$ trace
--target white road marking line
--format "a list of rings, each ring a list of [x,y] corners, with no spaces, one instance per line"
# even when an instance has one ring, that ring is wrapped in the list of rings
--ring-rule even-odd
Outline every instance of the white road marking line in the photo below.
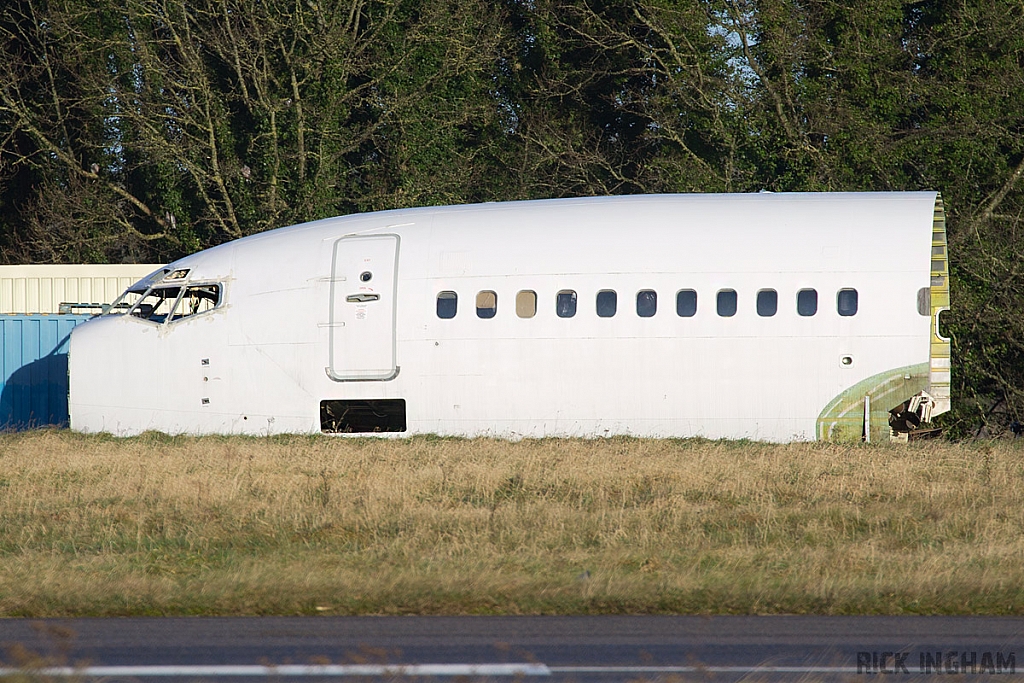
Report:
[[[690,665],[686,666],[553,666],[547,667],[552,674],[585,673],[621,673],[632,674],[655,673],[695,673],[699,672],[751,674],[766,673],[835,674],[854,674],[858,673],[857,667],[797,666],[703,666]]]
[[[351,676],[380,677],[384,676],[455,677],[477,676],[481,677],[548,676],[555,674],[637,674],[702,673],[761,674],[784,673],[807,674],[857,674],[857,668],[846,666],[617,666],[550,666],[540,663],[505,663],[501,664],[435,664],[381,665],[365,664],[343,665],[165,665],[50,667],[35,669],[0,668],[0,676],[31,675],[57,677],[263,677],[342,677]]]
[[[40,676],[63,677],[184,677],[200,676],[211,677],[317,677],[369,676],[434,676],[438,677],[475,676],[550,676],[549,668],[542,664],[524,663],[507,663],[503,664],[460,664],[356,665],[286,665],[272,666],[250,665],[185,665],[46,667],[35,669],[0,668],[0,677],[30,674]]]

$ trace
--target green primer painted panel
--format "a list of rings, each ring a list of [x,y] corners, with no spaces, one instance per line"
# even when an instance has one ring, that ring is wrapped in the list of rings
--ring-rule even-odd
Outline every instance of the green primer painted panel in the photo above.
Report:
[[[820,413],[816,423],[816,435],[819,440],[843,442],[861,441],[863,435],[864,409],[865,397],[870,396],[870,436],[872,441],[886,441],[889,435],[889,410],[929,387],[929,363],[922,363],[890,370],[869,377],[847,389],[833,399]]]

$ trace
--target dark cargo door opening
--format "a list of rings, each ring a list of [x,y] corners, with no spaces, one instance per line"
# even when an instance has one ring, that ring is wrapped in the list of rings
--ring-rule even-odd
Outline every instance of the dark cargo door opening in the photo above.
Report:
[[[402,432],[406,431],[406,403],[404,399],[379,399],[375,400],[325,400],[320,403],[321,430],[325,433],[373,433]]]

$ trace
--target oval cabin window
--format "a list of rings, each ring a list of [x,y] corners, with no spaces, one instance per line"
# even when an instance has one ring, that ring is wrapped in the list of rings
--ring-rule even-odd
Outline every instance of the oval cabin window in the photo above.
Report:
[[[854,316],[858,310],[858,293],[856,289],[848,288],[839,290],[837,297],[837,310],[840,316]]]
[[[575,316],[577,305],[577,295],[575,291],[571,290],[562,290],[557,293],[556,300],[556,313],[559,318],[570,318]]]
[[[690,289],[685,289],[677,292],[676,301],[676,309],[678,317],[693,317],[697,309],[697,291]]]
[[[797,295],[797,309],[798,315],[805,317],[816,315],[818,303],[816,290],[812,289],[801,289]]]
[[[772,317],[777,313],[778,301],[778,295],[776,290],[772,289],[760,290],[757,294],[756,306],[757,314],[762,317]]]
[[[437,295],[436,306],[436,312],[438,317],[442,319],[450,319],[455,317],[457,310],[457,294],[452,291],[442,291]]]
[[[536,315],[537,307],[537,296],[535,292],[530,290],[524,290],[517,293],[516,300],[516,312],[518,317],[523,318],[531,318]]]
[[[496,306],[497,296],[494,291],[485,290],[478,293],[476,299],[476,312],[478,317],[484,319],[489,319],[495,317],[496,313]]]
[[[653,317],[657,310],[657,295],[655,291],[651,290],[642,290],[637,293],[636,306],[637,315],[640,317]]]
[[[918,290],[917,297],[917,310],[920,316],[931,316],[931,304],[930,287],[923,287]]]
[[[612,317],[616,314],[617,308],[617,293],[612,290],[602,290],[597,293],[596,303],[597,315],[600,317]]]
[[[727,289],[718,291],[717,298],[717,312],[720,317],[731,317],[735,315],[737,311],[737,294],[735,290]]]

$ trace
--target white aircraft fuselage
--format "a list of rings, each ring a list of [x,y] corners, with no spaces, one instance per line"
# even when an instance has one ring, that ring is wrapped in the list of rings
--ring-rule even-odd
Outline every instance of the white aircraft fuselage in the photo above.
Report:
[[[939,335],[938,314],[948,307],[947,256],[941,201],[934,192],[634,196],[516,202],[389,211],[327,219],[253,235],[175,261],[130,288],[120,306],[74,329],[70,344],[70,417],[73,430],[130,435],[152,429],[172,433],[348,433],[476,435],[507,437],[636,435],[658,437],[746,438],[772,441],[879,438],[890,434],[890,411],[921,394],[929,400],[929,417],[949,409],[949,343]]]

